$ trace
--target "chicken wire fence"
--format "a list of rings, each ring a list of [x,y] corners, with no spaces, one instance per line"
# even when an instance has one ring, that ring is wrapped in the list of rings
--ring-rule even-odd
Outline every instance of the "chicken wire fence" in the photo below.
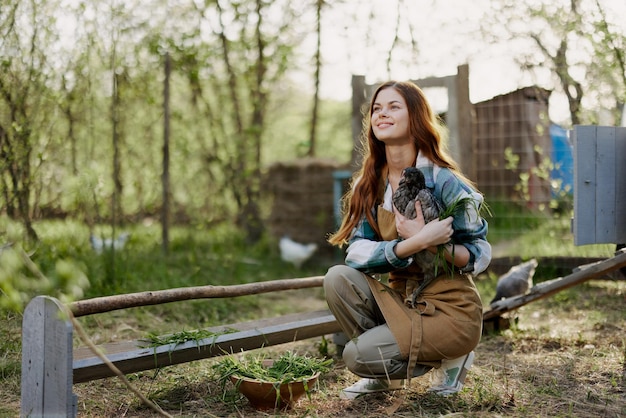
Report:
[[[475,117],[472,148],[475,180],[491,209],[490,224],[490,240],[497,242],[514,238],[540,224],[544,218],[551,216],[570,216],[573,198],[573,160],[572,147],[566,130],[550,122],[548,115],[549,91],[530,86],[474,105]]]

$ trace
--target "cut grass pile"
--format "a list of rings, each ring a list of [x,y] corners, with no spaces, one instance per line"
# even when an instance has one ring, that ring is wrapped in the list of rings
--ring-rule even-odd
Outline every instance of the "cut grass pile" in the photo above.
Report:
[[[140,340],[145,343],[147,347],[156,347],[166,345],[171,345],[175,346],[190,341],[197,341],[210,338],[214,339],[221,335],[237,332],[237,329],[227,329],[221,332],[215,332],[204,329],[194,330],[188,331],[184,330],[167,335],[160,335],[150,332],[144,339]]]
[[[332,359],[322,359],[308,355],[301,355],[291,351],[286,351],[281,353],[277,358],[269,358],[264,354],[256,355],[248,353],[240,356],[228,355],[216,361],[213,368],[219,381],[223,383],[228,382],[231,376],[244,377],[260,381],[279,384],[300,381],[311,377],[317,373],[322,373],[327,372],[331,369]],[[270,360],[271,364],[266,364],[266,360]]]

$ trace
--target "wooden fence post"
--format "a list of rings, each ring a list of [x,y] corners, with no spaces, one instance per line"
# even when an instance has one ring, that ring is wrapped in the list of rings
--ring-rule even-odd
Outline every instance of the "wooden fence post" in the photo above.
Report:
[[[22,332],[21,408],[20,417],[50,417],[54,416],[73,417],[77,414],[76,398],[72,392],[73,378],[72,349],[72,325],[66,314],[66,310],[61,302],[49,296],[37,296],[30,301],[24,312]]]
[[[626,243],[626,163],[626,128],[605,126],[575,126],[571,132],[574,148],[574,217],[572,227],[575,245],[610,243],[619,244]]]

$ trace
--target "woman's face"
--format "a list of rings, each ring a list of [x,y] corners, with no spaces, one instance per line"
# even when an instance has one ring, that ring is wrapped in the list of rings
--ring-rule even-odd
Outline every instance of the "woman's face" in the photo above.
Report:
[[[409,117],[407,105],[403,97],[396,89],[389,87],[379,92],[372,107],[371,122],[372,129],[377,139],[387,144],[393,143],[396,144],[411,140],[409,139]]]

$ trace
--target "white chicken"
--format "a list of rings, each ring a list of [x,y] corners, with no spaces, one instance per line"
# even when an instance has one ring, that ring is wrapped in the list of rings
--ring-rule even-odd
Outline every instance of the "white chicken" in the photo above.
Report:
[[[500,300],[515,296],[526,294],[533,285],[533,278],[538,262],[534,258],[528,261],[512,267],[510,270],[499,278],[496,287],[496,295],[490,303],[492,305]]]
[[[98,254],[102,254],[103,251],[112,249],[117,250],[123,249],[127,242],[131,234],[127,232],[122,232],[116,239],[108,238],[104,238],[104,239],[94,235],[90,235],[90,243],[94,251]]]
[[[295,241],[286,236],[284,236],[280,239],[279,244],[281,259],[286,262],[292,263],[295,267],[300,268],[304,262],[308,260],[314,253],[318,247],[316,243],[301,244]]]

